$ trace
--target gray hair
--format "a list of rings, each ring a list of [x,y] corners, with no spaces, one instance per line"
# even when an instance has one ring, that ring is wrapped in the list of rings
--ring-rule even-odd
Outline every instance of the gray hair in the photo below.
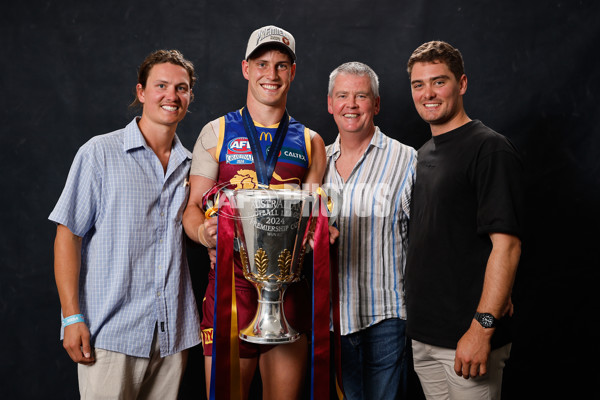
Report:
[[[335,80],[339,74],[346,74],[360,76],[368,76],[370,80],[371,88],[373,94],[375,98],[379,97],[379,79],[376,73],[367,65],[363,63],[359,62],[348,62],[341,65],[332,71],[329,77],[328,92],[328,96],[332,96]]]

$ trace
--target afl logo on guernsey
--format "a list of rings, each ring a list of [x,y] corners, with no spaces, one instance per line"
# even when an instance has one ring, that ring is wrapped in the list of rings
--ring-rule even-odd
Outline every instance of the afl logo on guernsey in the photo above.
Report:
[[[253,159],[249,142],[247,138],[243,137],[238,137],[233,139],[227,144],[227,148],[226,161],[229,164],[249,164],[253,163]]]
[[[251,154],[250,144],[247,138],[243,137],[238,137],[233,139],[229,142],[227,146],[228,150],[228,154],[234,153],[237,154]]]

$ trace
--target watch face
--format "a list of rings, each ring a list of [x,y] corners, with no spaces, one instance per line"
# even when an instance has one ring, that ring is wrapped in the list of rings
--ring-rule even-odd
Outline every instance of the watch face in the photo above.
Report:
[[[489,314],[483,314],[481,317],[481,321],[484,326],[490,327],[493,325],[494,321],[494,317]]]
[[[492,314],[486,313],[477,313],[476,316],[476,320],[485,328],[489,328],[494,327],[495,323],[495,319]]]

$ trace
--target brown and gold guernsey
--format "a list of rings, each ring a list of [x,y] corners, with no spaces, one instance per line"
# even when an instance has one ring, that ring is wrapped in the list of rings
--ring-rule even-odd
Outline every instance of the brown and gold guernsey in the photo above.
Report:
[[[221,117],[219,121],[219,139],[216,151],[217,159],[219,163],[219,174],[217,183],[220,188],[225,186],[234,189],[251,189],[258,188],[258,184],[252,152],[244,127],[241,110],[237,110]],[[311,159],[309,129],[290,117],[289,125],[270,183],[270,188],[276,189],[285,188],[300,188],[304,177],[310,165]],[[277,130],[278,124],[266,127],[255,123],[262,151],[266,158],[274,136]]]
[[[245,130],[241,109],[229,113],[219,119],[219,136],[216,152],[216,157],[219,163],[219,172],[216,185],[203,197],[204,207],[209,200],[214,201],[214,196],[223,188],[236,189],[259,189],[251,146]],[[275,189],[290,188],[299,190],[311,163],[311,145],[310,130],[290,117],[287,133],[279,154],[270,182],[270,188]],[[286,319],[300,332],[310,332],[311,320],[311,312],[306,312],[305,305],[310,303],[310,292],[306,280],[290,286],[286,291],[284,304]],[[254,316],[257,302],[256,288],[244,277],[239,253],[235,252],[233,257],[237,302],[237,309],[239,328],[245,327]],[[212,343],[215,269],[210,269],[209,274],[209,283],[203,305],[202,337],[206,352]],[[268,157],[268,150],[272,143],[279,124],[266,127],[255,123],[256,130],[264,157]]]
[[[235,189],[259,189],[258,182],[251,147],[244,126],[241,110],[237,110],[229,113],[219,119],[219,138],[216,150],[216,154],[219,165],[219,173],[216,185],[208,196],[209,197],[224,188]],[[300,189],[311,162],[310,130],[290,116],[288,129],[276,163],[270,183],[270,189]],[[256,129],[264,157],[268,156],[268,150],[279,125],[265,126],[255,123]],[[235,254],[235,266],[236,284],[240,287],[251,287],[250,283],[244,278],[239,255]]]

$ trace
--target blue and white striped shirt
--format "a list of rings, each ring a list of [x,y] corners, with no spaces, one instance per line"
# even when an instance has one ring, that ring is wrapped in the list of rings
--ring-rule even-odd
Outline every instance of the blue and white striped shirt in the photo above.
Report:
[[[332,144],[327,147],[327,165],[324,181],[324,188],[329,193],[333,190],[341,201],[338,219],[338,227],[340,231],[339,264],[340,314],[341,334],[346,335],[368,327],[389,318],[405,318],[406,314],[404,299],[403,277],[406,258],[409,210],[412,187],[415,177],[417,152],[412,148],[386,136],[376,127],[372,140],[345,183],[334,165],[340,154],[340,137]]]
[[[79,292],[80,309],[90,330],[94,347],[140,357],[149,357],[156,325],[161,356],[173,354],[195,345],[200,341],[199,319],[183,242],[182,216],[189,192],[187,180],[192,155],[175,136],[166,172],[152,149],[147,145],[135,119],[123,129],[93,138],[80,148],[74,160],[63,192],[49,219],[70,229],[73,234],[83,237]]]

